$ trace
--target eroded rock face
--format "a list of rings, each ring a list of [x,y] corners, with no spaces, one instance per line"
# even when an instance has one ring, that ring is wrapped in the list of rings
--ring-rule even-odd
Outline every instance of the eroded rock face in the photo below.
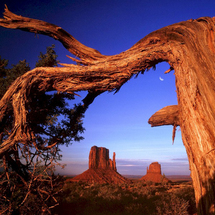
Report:
[[[109,157],[109,150],[103,147],[101,147],[93,146],[90,151],[89,156],[89,169],[111,169],[116,171],[115,152],[113,154],[113,159],[112,161]]]
[[[113,155],[113,159],[112,161],[109,157],[109,150],[103,147],[101,147],[93,146],[90,151],[89,156],[89,169],[84,172],[81,174],[76,176],[69,181],[76,181],[74,182],[80,181],[90,183],[101,183],[99,184],[106,183],[120,184],[127,183],[131,183],[131,180],[127,179],[118,173],[116,169],[116,164],[115,157],[116,155],[114,151]]]
[[[158,174],[162,175],[161,174],[161,166],[158,162],[154,162],[150,164],[148,169],[148,166],[147,169],[147,174],[153,173]]]
[[[158,162],[154,162],[149,165],[149,169],[147,166],[147,174],[140,179],[141,180],[148,181],[157,182],[155,183],[167,182],[170,180],[165,177],[165,176],[161,174],[161,166]]]

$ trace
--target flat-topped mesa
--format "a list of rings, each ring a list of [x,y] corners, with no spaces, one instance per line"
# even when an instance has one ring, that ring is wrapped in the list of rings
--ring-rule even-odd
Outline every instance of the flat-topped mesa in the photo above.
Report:
[[[158,183],[165,182],[169,182],[170,180],[166,178],[166,177],[161,174],[161,166],[158,162],[154,162],[149,165],[149,169],[147,166],[147,174],[140,179],[140,180],[149,181],[155,182]]]
[[[109,150],[103,147],[92,146],[89,155],[89,169],[111,169],[115,171],[116,171],[116,166],[115,157],[116,155],[114,151],[113,155],[113,159],[112,161],[109,157]]]

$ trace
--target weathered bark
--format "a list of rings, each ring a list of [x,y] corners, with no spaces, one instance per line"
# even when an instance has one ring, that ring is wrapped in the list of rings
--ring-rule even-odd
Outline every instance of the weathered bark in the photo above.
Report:
[[[177,92],[179,113],[179,124],[181,128],[182,138],[184,144],[188,155],[193,183],[195,191],[195,195],[199,214],[213,214],[215,211],[215,163],[214,159],[215,147],[215,133],[214,129],[215,123],[215,105],[214,101],[215,91],[215,70],[214,59],[215,55],[214,42],[214,17],[213,19],[206,17],[195,20],[187,21],[182,28],[175,27],[175,31],[173,35],[179,42],[176,47],[172,47],[172,51],[175,58],[174,70],[175,70]],[[171,118],[169,119],[165,118],[168,113],[166,110],[161,119],[155,118],[159,121],[156,124],[164,125],[171,124],[175,114],[171,112]],[[158,111],[155,116],[160,112]]]
[[[173,144],[174,142],[176,130],[176,127],[179,126],[180,126],[179,114],[179,110],[178,105],[170,105],[172,106],[167,106],[158,111],[154,114],[152,115],[148,121],[149,125],[150,123],[152,127],[156,126],[169,125],[173,125],[172,140]]]
[[[172,106],[167,106],[158,111],[154,114],[152,115],[148,121],[149,125],[150,123],[152,127],[156,126],[169,125],[178,126],[180,125],[179,114],[179,110],[177,105],[170,105]]]
[[[4,15],[4,19],[0,19],[0,26],[8,28],[15,28],[31,32],[44,34],[52,37],[58,40],[73,54],[81,58],[78,61],[79,65],[75,65],[61,64],[65,67],[59,68],[36,68],[16,80],[1,100],[0,103],[0,121],[6,113],[8,102],[12,101],[15,121],[14,127],[9,137],[1,146],[0,151],[0,155],[9,150],[17,142],[27,142],[32,141],[34,137],[33,132],[27,123],[27,115],[28,113],[26,109],[27,99],[31,94],[31,90],[37,87],[39,91],[57,90],[61,92],[73,93],[76,91],[85,90],[92,93],[117,90],[128,80],[135,74],[141,73],[160,62],[165,61],[170,64],[170,72],[173,68],[175,72],[178,103],[176,113],[170,114],[172,118],[168,119],[168,112],[164,111],[158,121],[160,125],[169,124],[180,125],[181,129],[182,137],[188,156],[195,193],[196,201],[199,214],[209,214],[214,212],[215,204],[215,163],[214,159],[215,153],[215,68],[214,60],[215,54],[214,38],[215,30],[215,18],[206,17],[179,23],[165,27],[157,31],[153,32],[141,40],[128,50],[117,55],[109,56],[102,55],[97,51],[87,47],[80,43],[60,27],[41,21],[15,15],[6,9]]]

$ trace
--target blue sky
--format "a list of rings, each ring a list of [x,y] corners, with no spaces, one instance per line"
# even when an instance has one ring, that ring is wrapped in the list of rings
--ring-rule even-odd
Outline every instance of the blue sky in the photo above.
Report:
[[[177,174],[190,175],[186,152],[181,139],[180,128],[177,129],[175,142],[172,146],[172,126],[166,126],[151,128],[147,122],[151,115],[160,109],[168,105],[177,104],[174,72],[164,75],[164,72],[170,67],[166,63],[158,64],[155,71],[151,70],[126,83],[117,94],[105,93],[97,98],[87,111],[84,120],[85,133],[83,141],[73,144],[68,147],[62,147],[63,163],[68,164],[64,170],[59,170],[63,174],[78,174],[88,169],[88,159],[90,148],[95,145],[108,148],[110,152],[110,158],[115,151],[118,173],[127,174],[145,175],[147,166],[152,162],[157,161],[161,164],[162,170],[166,175]],[[132,0],[128,1],[96,0],[88,1],[80,0],[76,1],[70,0],[63,1],[53,0],[33,1],[23,0],[19,1],[5,0],[10,10],[16,14],[46,21],[61,26],[78,40],[84,44],[96,49],[102,53],[108,55],[117,54],[128,49],[146,35],[153,31],[174,23],[204,16],[214,17],[215,1],[199,0],[192,1],[148,0]],[[46,47],[55,44],[58,58],[62,63],[72,63],[66,56],[71,54],[57,41],[48,37],[20,31],[0,28],[0,54],[2,58],[9,59],[9,64],[15,64],[20,60],[26,59],[33,68],[40,52],[46,52]],[[0,6],[0,13],[2,14],[4,7],[3,2]],[[86,92],[79,92],[83,99]]]

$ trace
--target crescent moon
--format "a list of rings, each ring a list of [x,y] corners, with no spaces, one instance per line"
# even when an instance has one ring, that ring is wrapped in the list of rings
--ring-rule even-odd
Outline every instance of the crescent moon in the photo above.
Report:
[[[158,78],[162,81],[163,81],[165,80],[160,77]]]

